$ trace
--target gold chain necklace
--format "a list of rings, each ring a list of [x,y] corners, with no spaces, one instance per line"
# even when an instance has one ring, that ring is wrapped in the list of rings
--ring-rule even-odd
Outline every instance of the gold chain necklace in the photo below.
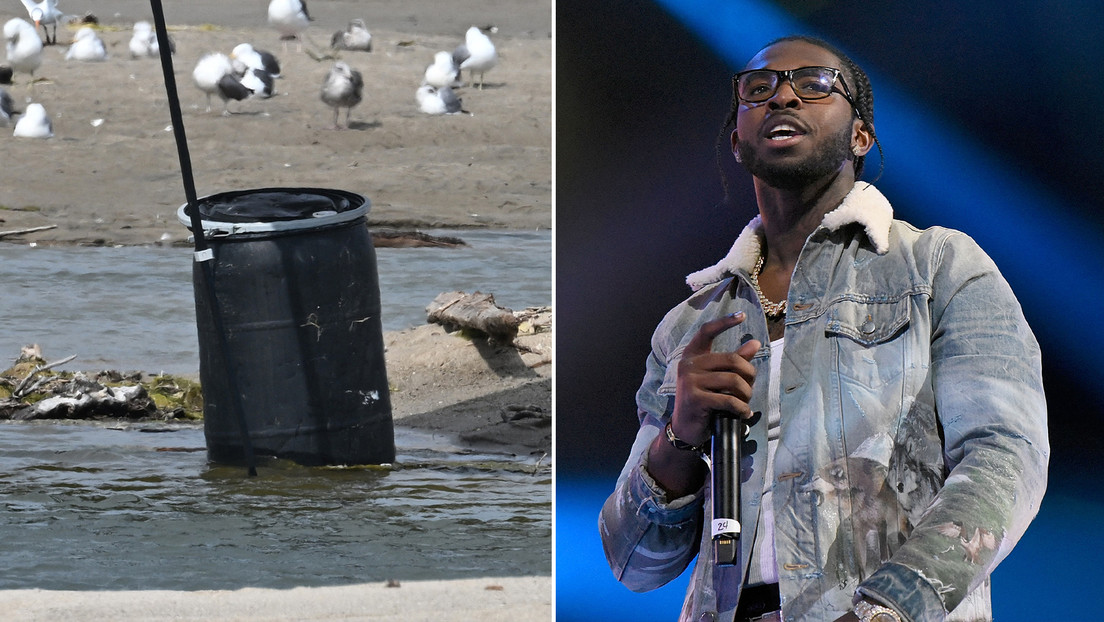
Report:
[[[751,282],[766,316],[769,318],[777,318],[780,316],[785,315],[787,303],[785,299],[778,303],[774,303],[765,296],[760,287],[758,277],[765,260],[764,256],[760,255],[750,276]]]

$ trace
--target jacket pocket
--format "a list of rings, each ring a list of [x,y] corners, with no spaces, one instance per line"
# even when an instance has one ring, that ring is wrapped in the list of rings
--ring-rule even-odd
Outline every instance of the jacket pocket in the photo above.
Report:
[[[910,300],[906,297],[899,300],[890,302],[868,302],[845,300],[839,302],[828,308],[825,332],[846,337],[864,346],[872,346],[890,340],[908,325]]]
[[[826,335],[834,340],[837,357],[837,371],[844,385],[855,384],[883,394],[877,399],[895,397],[898,402],[901,397],[899,383],[905,369],[909,364],[905,333],[910,323],[910,299],[906,297],[895,301],[864,301],[842,300],[827,309],[825,329]],[[851,395],[851,399],[857,399],[857,395]]]

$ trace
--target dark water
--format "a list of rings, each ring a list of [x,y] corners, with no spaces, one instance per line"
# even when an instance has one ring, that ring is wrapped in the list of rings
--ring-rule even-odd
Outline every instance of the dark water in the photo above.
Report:
[[[263,462],[256,477],[248,477],[243,468],[208,465],[200,426],[121,425],[117,428],[81,423],[1,423],[0,434],[0,589],[171,589],[182,590],[339,585],[395,579],[417,580],[551,574],[551,471],[537,460],[461,453],[444,439],[398,427],[399,457],[393,467],[307,468],[287,462]]]

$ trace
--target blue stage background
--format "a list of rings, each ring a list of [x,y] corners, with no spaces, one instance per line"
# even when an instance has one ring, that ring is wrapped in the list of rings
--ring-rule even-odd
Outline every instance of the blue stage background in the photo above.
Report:
[[[1104,47],[1095,40],[1104,29],[1104,7],[1090,2],[1043,3],[935,0],[922,4],[815,1],[661,2],[557,0],[556,341],[556,603],[558,620],[674,620],[681,603],[687,577],[649,594],[632,594],[614,580],[603,558],[596,528],[597,511],[610,491],[636,429],[633,396],[643,372],[650,334],[663,314],[688,294],[683,276],[718,260],[756,209],[749,179],[731,161],[726,137],[718,133],[730,106],[729,76],[767,41],[792,32],[820,36],[843,48],[869,72],[874,86],[877,131],[885,150],[885,171],[877,184],[893,203],[898,216],[919,226],[943,225],[965,230],[989,252],[1015,289],[1043,349],[1052,445],[1051,484],[1038,519],[993,577],[996,621],[1095,619],[1104,608],[1096,563],[1104,548],[1092,535],[1104,521],[1104,488],[1093,473],[1104,463],[1104,367],[1098,362],[1104,339],[1096,311],[1104,307],[1104,128],[1100,119],[1095,73],[1104,70]],[[877,154],[868,159],[866,180],[878,174]]]

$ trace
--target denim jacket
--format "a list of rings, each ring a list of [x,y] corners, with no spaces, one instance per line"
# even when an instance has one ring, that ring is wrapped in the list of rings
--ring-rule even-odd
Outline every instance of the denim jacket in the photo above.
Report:
[[[966,234],[943,228],[920,230],[893,218],[891,205],[875,187],[860,182],[807,239],[791,278],[780,381],[781,429],[772,472],[766,474],[766,420],[752,422],[742,448],[740,517],[743,525],[739,565],[719,566],[712,559],[709,480],[698,493],[670,500],[647,473],[647,448],[672,415],[677,364],[686,345],[702,323],[743,310],[749,319],[715,339],[714,351],[733,351],[750,336],[766,345],[751,359],[757,373],[750,402],[753,413],[766,412],[770,350],[766,319],[747,275],[760,252],[762,230],[756,216],[720,263],[687,278],[696,293],[668,313],[656,330],[637,400],[640,428],[626,464],[598,519],[606,556],[617,578],[635,592],[657,588],[681,574],[697,558],[680,621],[732,620],[747,567],[764,487],[769,482],[773,496],[777,566],[784,620],[835,620],[862,594],[895,608],[910,622],[991,620],[989,574],[1015,545],[1038,510],[1045,489],[1049,451],[1038,345],[1010,288],[988,256]]]

